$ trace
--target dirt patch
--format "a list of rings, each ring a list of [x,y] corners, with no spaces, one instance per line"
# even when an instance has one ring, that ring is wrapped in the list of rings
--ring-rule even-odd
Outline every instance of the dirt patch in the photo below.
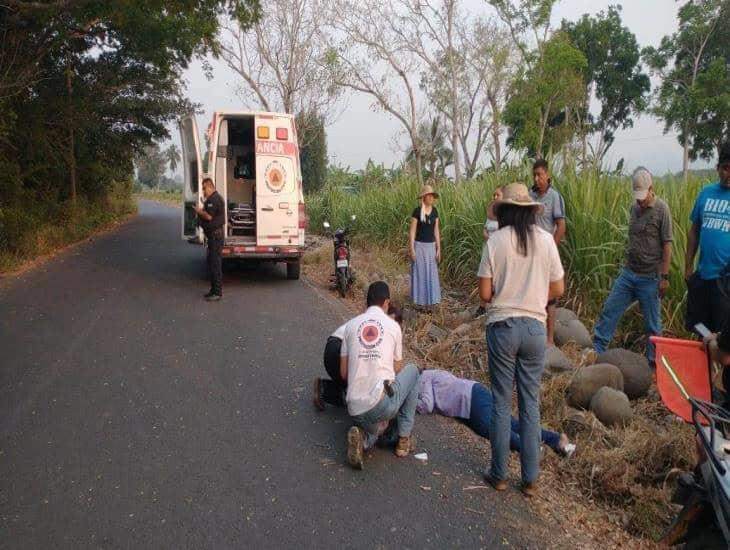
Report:
[[[564,459],[547,449],[543,456],[540,496],[534,500],[534,509],[567,537],[577,541],[589,536],[593,541],[592,546],[644,548],[652,548],[675,511],[669,500],[677,472],[694,466],[692,429],[674,418],[661,403],[653,385],[646,397],[632,403],[635,419],[626,427],[606,428],[590,412],[573,410],[566,405],[565,394],[573,373],[568,372],[551,376],[543,381],[541,410],[543,424],[554,431],[567,431],[579,449],[573,458]],[[425,368],[447,369],[459,376],[489,383],[483,319],[473,319],[473,313],[478,304],[476,290],[468,292],[452,288],[442,288],[443,302],[431,312],[410,317],[404,322],[405,360],[413,360]],[[357,279],[353,289],[344,300],[355,314],[363,309],[366,288],[370,282],[383,279],[390,284],[394,301],[407,307],[410,302],[408,268],[405,252],[376,247],[358,248],[352,252]],[[336,295],[330,280],[332,272],[332,244],[328,239],[313,242],[304,259],[304,274],[316,284]],[[596,359],[572,344],[561,348],[577,367]],[[512,479],[519,479],[519,462],[514,454],[511,461]],[[431,330],[435,326],[444,332]]]

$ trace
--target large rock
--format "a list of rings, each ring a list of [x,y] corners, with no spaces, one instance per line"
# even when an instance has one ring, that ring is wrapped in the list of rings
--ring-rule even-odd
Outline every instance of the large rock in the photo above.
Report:
[[[561,307],[557,307],[555,313],[556,322],[566,324],[574,320],[579,320],[579,317],[572,310]]]
[[[559,347],[572,342],[582,348],[592,347],[592,341],[591,336],[588,330],[580,320],[574,319],[563,323],[556,319],[555,328],[555,342]]]
[[[646,395],[652,382],[652,371],[647,362],[644,356],[626,349],[614,348],[606,351],[598,355],[597,362],[612,364],[619,368],[622,373],[624,381],[624,393],[631,399],[636,399]]]
[[[620,370],[616,366],[603,363],[584,367],[577,370],[570,383],[567,389],[567,402],[573,407],[583,409],[588,409],[592,398],[599,389],[606,386],[623,391],[623,377]]]
[[[565,354],[556,346],[550,346],[545,350],[544,363],[544,369],[543,373],[546,375],[550,375],[573,370],[574,366]]]
[[[625,393],[609,387],[602,387],[593,396],[590,403],[590,409],[599,420],[605,425],[609,427],[618,426],[626,426],[631,420],[633,413],[629,400]]]
[[[445,330],[437,325],[432,323],[430,323],[427,330],[427,334],[434,340],[438,342],[444,340],[448,337],[449,333]]]

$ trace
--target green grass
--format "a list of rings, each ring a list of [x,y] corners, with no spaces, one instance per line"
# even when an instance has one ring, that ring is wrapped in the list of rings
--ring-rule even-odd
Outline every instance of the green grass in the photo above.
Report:
[[[156,202],[170,206],[181,207],[183,199],[181,190],[168,190],[167,191],[146,189],[140,192],[134,194],[135,198],[146,200],[150,200]]]
[[[95,232],[136,212],[136,205],[131,196],[131,183],[113,184],[107,194],[93,199],[80,195],[75,205],[67,202],[44,201],[34,197],[21,195],[18,201],[0,207],[0,273],[14,270],[38,257],[52,253],[66,246],[82,240]]]
[[[591,324],[598,315],[615,276],[622,265],[627,236],[628,213],[632,200],[629,177],[592,174],[556,178],[556,187],[565,197],[568,216],[568,234],[560,250],[568,279],[568,294],[565,301]],[[342,193],[336,186],[328,186],[320,192],[308,197],[307,207],[311,230],[318,231],[326,218],[334,226],[348,225],[353,228],[355,237],[393,249],[406,247],[409,215],[417,204],[418,183],[413,179],[401,176],[389,184],[373,186],[363,185],[357,194]],[[446,183],[439,186],[440,198],[437,204],[441,218],[443,249],[442,275],[450,283],[472,290],[476,284],[476,272],[482,248],[482,230],[490,197],[495,187],[515,180],[529,181],[529,171],[525,169],[507,174],[498,182],[492,175],[456,186]],[[690,212],[697,193],[705,182],[695,180],[685,184],[671,177],[656,178],[656,193],[668,203],[674,220],[674,251],[670,276],[670,289],[663,301],[663,315],[666,333],[683,335],[682,320],[686,289],[683,277],[684,253]],[[629,345],[643,334],[639,315],[625,315],[619,335],[625,345]],[[358,215],[355,222],[349,222],[350,213]]]

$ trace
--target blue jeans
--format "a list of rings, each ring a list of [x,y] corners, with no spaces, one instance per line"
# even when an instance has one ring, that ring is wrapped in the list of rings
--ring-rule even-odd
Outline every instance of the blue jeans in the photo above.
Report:
[[[363,414],[352,417],[353,421],[365,431],[364,449],[368,449],[374,445],[378,437],[387,427],[390,420],[396,418],[396,430],[399,437],[410,435],[414,425],[418,395],[418,385],[420,374],[415,364],[407,364],[401,369],[392,385],[393,397],[389,396],[384,392],[380,401],[371,409]]]
[[[624,267],[614,282],[608,298],[604,306],[600,317],[594,329],[594,350],[599,353],[606,350],[621,318],[632,303],[638,300],[644,319],[644,329],[647,336],[660,335],[662,331],[660,302],[658,286],[659,285],[658,274],[639,275]],[[653,365],[655,358],[655,349],[653,344],[647,340],[646,355],[649,362]]]
[[[491,391],[481,384],[477,383],[473,387],[471,400],[470,415],[469,419],[465,420],[465,424],[477,434],[487,439],[491,439],[489,431],[492,417],[493,405],[493,399]],[[519,433],[520,427],[520,421],[510,416],[511,430],[509,444],[511,450],[521,452],[521,441]],[[541,441],[556,452],[560,450],[560,434],[547,430],[541,428]]]
[[[535,482],[539,476],[540,447],[540,421],[539,398],[546,340],[546,327],[543,322],[527,317],[516,317],[487,325],[486,333],[489,369],[493,396],[493,413],[489,431],[492,450],[490,473],[495,479],[502,480],[506,479],[512,429],[511,420],[511,410],[513,387],[516,378],[519,415],[520,457],[523,483]]]

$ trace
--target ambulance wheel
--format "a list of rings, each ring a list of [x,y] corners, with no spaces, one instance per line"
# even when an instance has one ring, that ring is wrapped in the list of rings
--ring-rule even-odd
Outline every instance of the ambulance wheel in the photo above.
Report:
[[[287,279],[292,280],[298,280],[300,277],[300,260],[295,260],[297,261],[287,262]]]

